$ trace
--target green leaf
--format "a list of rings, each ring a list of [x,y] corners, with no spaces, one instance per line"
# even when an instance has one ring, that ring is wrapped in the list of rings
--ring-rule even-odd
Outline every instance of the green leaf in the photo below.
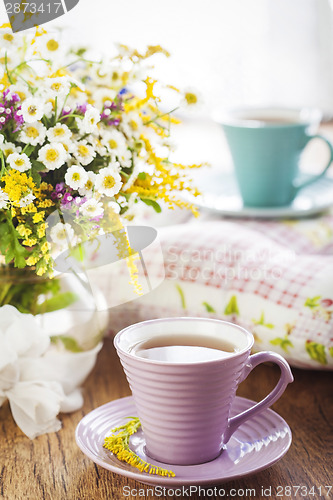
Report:
[[[159,204],[154,200],[146,198],[141,198],[142,202],[149,206],[152,206],[157,213],[161,213],[162,210]]]
[[[84,262],[85,257],[86,253],[84,245],[80,244],[78,244],[78,245],[71,249],[70,252],[70,256],[77,260],[79,262]]]
[[[186,309],[186,302],[184,293],[181,287],[177,283],[176,288],[180,296],[182,308],[185,309]]]
[[[78,297],[74,293],[70,292],[63,292],[52,297],[46,300],[42,303],[38,305],[36,310],[36,314],[46,313],[51,312],[65,308],[69,306],[78,300]]]
[[[306,351],[307,351],[311,359],[312,359],[318,362],[323,365],[327,364],[326,352],[325,351],[325,346],[321,344],[315,342],[307,341],[305,344]]]
[[[201,303],[204,305],[207,311],[207,312],[212,313],[216,313],[216,311],[211,305],[206,302]]]
[[[274,325],[270,323],[265,323],[265,318],[263,310],[262,313],[259,319],[260,320],[252,319],[252,320],[255,325],[261,325],[267,327],[265,328],[273,329],[274,327]]]
[[[29,157],[32,152],[33,152],[35,148],[36,147],[30,144],[29,144],[25,146],[22,152],[24,153]]]
[[[81,57],[86,53],[87,49],[85,48],[80,48],[75,52],[74,52],[77,56]]]
[[[238,315],[240,314],[239,311],[237,303],[237,299],[236,295],[233,295],[230,300],[226,307],[225,306],[224,313],[225,315],[229,315],[233,314]]]
[[[307,299],[304,304],[305,307],[314,308],[318,307],[319,305],[319,301],[321,298],[321,296],[316,296],[312,298],[307,298]]]
[[[23,268],[27,265],[25,259],[28,255],[28,252],[26,248],[21,245],[18,238],[18,234],[11,220],[7,218],[0,223],[0,252],[5,255],[6,263],[8,264],[13,261],[16,268]]]
[[[138,179],[141,180],[145,180],[146,178],[146,174],[145,172],[141,172],[140,174],[139,172]]]
[[[32,166],[35,170],[40,172],[41,171],[46,171],[46,167],[42,162],[35,160],[32,159],[31,162]]]
[[[61,341],[66,349],[67,350],[75,353],[82,352],[83,350],[75,339],[71,337],[61,335],[59,336],[51,337],[51,341],[52,343],[56,343],[57,341]]]
[[[294,347],[293,343],[289,340],[287,336],[283,337],[285,338],[281,338],[279,337],[274,339],[269,342],[272,343],[270,344],[280,346],[286,353],[290,352],[287,350]]]

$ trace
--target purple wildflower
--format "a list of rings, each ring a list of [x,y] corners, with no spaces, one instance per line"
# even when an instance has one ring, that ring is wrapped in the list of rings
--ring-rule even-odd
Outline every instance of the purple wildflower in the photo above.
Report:
[[[56,193],[62,192],[64,190],[65,186],[64,182],[62,182],[57,184],[56,185],[55,187]]]
[[[67,116],[68,115],[72,113],[72,109],[68,107],[69,108],[65,110],[64,108],[61,113],[61,117]]]
[[[84,115],[86,113],[87,109],[87,103],[85,103],[81,105],[77,105],[77,112]]]
[[[106,123],[110,126],[118,126],[120,123],[120,119],[116,118],[117,119],[110,120]]]

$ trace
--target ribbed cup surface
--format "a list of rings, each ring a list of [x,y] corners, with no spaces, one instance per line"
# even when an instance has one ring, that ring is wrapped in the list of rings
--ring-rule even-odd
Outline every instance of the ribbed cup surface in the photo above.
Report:
[[[147,453],[153,458],[170,464],[191,464],[202,463],[213,459],[219,455],[223,442],[223,435],[228,425],[229,412],[245,364],[249,355],[249,350],[240,354],[221,360],[210,362],[181,364],[147,363],[147,361],[118,350],[118,354],[131,388],[146,440]]]

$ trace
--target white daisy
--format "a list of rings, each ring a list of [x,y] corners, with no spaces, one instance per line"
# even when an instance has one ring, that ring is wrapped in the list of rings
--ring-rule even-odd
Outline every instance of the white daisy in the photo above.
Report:
[[[118,203],[111,201],[108,204],[109,208],[111,208],[111,209],[115,214],[119,214],[120,212],[120,207]]]
[[[7,66],[10,70],[15,68],[21,62],[22,62],[20,54],[21,53],[17,50],[11,50],[9,53],[7,50],[1,51],[0,49],[0,64],[4,67],[7,61]],[[0,41],[0,48],[2,48],[2,38]],[[15,38],[17,35],[16,33]]]
[[[47,138],[48,138],[50,142],[58,142],[63,143],[64,141],[66,142],[70,140],[72,136],[72,133],[70,129],[64,124],[59,123],[53,127],[48,129],[47,134]]]
[[[70,140],[62,140],[64,141],[59,141],[58,144],[61,144],[64,148],[66,152],[66,160],[64,160],[68,163],[72,159],[74,164],[76,164],[76,160],[75,160],[69,155],[72,154],[75,150],[75,144]]]
[[[25,207],[31,204],[36,197],[31,193],[29,193],[20,199],[19,204],[20,207]]]
[[[123,134],[117,130],[113,130],[111,131],[107,131],[103,136],[101,140],[101,143],[111,152],[116,156],[122,152],[127,149],[127,145],[126,140]]]
[[[75,190],[80,189],[78,188],[83,188],[88,180],[88,174],[82,166],[76,165],[72,165],[74,166],[69,167],[65,175],[65,181],[68,186]]]
[[[23,117],[25,122],[29,123],[33,123],[39,120],[43,117],[45,111],[45,107],[44,103],[41,99],[33,97],[28,97],[22,104],[21,108]]]
[[[123,168],[130,168],[132,165],[132,152],[129,150],[127,149],[122,151],[117,154],[117,158]]]
[[[9,201],[9,198],[7,194],[0,188],[0,210],[5,209],[7,209]]]
[[[98,193],[107,195],[108,196],[113,196],[119,192],[121,188],[122,184],[121,176],[116,169],[109,166],[100,170],[96,178],[95,188]]]
[[[28,171],[31,167],[31,163],[28,157],[25,153],[20,154],[18,153],[13,153],[8,156],[7,161],[12,169],[15,169],[21,172]]]
[[[63,247],[64,246],[70,246],[74,244],[75,234],[73,229],[70,224],[66,223],[64,224],[60,222],[59,222],[51,229],[50,234],[52,241],[57,244]]]
[[[25,124],[20,133],[19,138],[20,141],[26,144],[30,144],[34,146],[38,145],[42,145],[45,139],[46,135],[46,127],[40,122]]]
[[[93,97],[95,103],[95,107],[96,107],[101,110],[104,106],[104,104],[109,102],[111,106],[111,104],[114,100],[117,94],[118,93],[114,90],[109,88],[99,88],[94,92]]]
[[[183,90],[183,97],[181,103],[180,103],[186,110],[187,111],[192,111],[197,112],[202,107],[203,103],[203,99],[201,95],[197,91],[197,90],[191,87],[189,87]]]
[[[46,83],[46,87],[50,92],[53,98],[58,97],[58,98],[62,98],[66,97],[69,93],[71,85],[69,79],[65,77],[57,77],[55,78],[48,78],[45,83]]]
[[[53,142],[42,147],[39,151],[38,156],[38,160],[44,164],[48,170],[54,170],[59,168],[63,165],[66,160],[67,156],[67,152],[62,144]]]
[[[9,142],[4,142],[0,147],[4,154],[7,159],[8,157],[8,156],[14,153],[20,153],[22,149],[21,147],[17,146],[13,143]]]
[[[0,44],[1,48],[7,49],[11,49],[15,48],[19,46],[22,40],[20,36],[14,35],[11,29],[9,28],[2,28],[0,31]]]
[[[103,145],[100,139],[96,137],[92,137],[90,142],[92,143],[93,147],[97,153],[101,156],[102,156],[106,155],[107,151],[105,147]]]
[[[121,124],[121,128],[125,134],[128,138],[133,137],[138,140],[142,132],[143,124],[142,120],[138,113],[134,111],[131,111],[123,116]]]
[[[39,51],[44,58],[53,60],[63,54],[63,50],[59,41],[57,33],[52,33],[50,34],[45,34],[37,38],[35,44],[36,42],[35,48],[34,46],[35,51]]]
[[[128,202],[125,196],[120,195],[119,197],[118,195],[117,202],[121,208],[127,208],[128,206]]]
[[[83,118],[84,119],[79,119],[78,118],[77,123],[79,127],[80,133],[84,134],[89,133],[93,133],[93,132],[98,130],[97,125],[100,120],[100,114],[97,108],[94,107],[90,105],[88,105],[87,109]]]
[[[87,171],[88,177],[88,178],[86,182],[83,187],[79,188],[79,193],[82,197],[83,196],[91,197],[93,194],[94,184],[95,186],[96,175],[94,172],[90,171],[88,173]]]
[[[87,144],[87,141],[84,140],[77,143],[76,146],[74,153],[73,153],[76,159],[83,165],[87,165],[92,162],[92,161],[96,155],[96,153],[93,147],[92,146]]]
[[[81,206],[79,210],[83,215],[90,218],[97,217],[103,215],[104,211],[102,203],[93,198],[91,198],[82,205]]]
[[[102,64],[94,65],[91,72],[91,75],[93,79],[97,85],[104,84],[106,84],[110,82],[110,70],[109,65],[105,63],[100,63]]]
[[[115,63],[111,63],[111,65],[109,69],[110,79],[110,83],[112,87],[112,88],[119,89],[124,85],[123,79],[124,69],[120,64]]]
[[[23,84],[16,84],[10,86],[10,91],[18,95],[21,101],[22,102],[26,100],[27,98],[31,96],[31,94],[28,87]]]

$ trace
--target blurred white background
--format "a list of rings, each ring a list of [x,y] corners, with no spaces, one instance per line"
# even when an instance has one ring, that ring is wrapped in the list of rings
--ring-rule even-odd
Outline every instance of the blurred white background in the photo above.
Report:
[[[255,105],[318,106],[333,113],[333,42],[332,15],[330,0],[234,0],[169,0],[165,2],[161,0],[80,0],[79,4],[70,12],[53,23],[45,25],[46,30],[56,25],[67,30],[67,36],[72,42],[91,45],[107,53],[114,41],[141,48],[148,44],[160,44],[171,52],[172,58],[160,68],[160,74],[164,79],[177,85],[197,88],[205,98],[209,110],[244,105]],[[1,1],[1,21],[6,22],[6,15]]]
[[[276,105],[297,107],[306,106],[319,106],[326,113],[333,115],[333,21],[332,0],[205,0],[169,0],[165,2],[161,0],[82,0],[71,12],[51,23],[44,25],[47,31],[60,26],[70,43],[92,46],[106,54],[112,51],[113,43],[118,42],[142,49],[148,44],[160,44],[169,50],[173,56],[167,60],[158,58],[158,76],[168,83],[184,87],[194,87],[200,92],[206,103],[205,113],[240,106]],[[197,120],[189,121],[173,135],[178,147],[176,155],[178,161],[191,162],[207,161],[214,166],[232,169],[231,160],[222,130],[200,114]],[[312,168],[317,165],[318,152],[325,147],[314,143],[307,147],[304,164]],[[2,2],[0,1],[0,22],[9,22]]]
[[[160,44],[171,52],[172,58],[160,68],[160,77],[181,86],[197,88],[205,98],[209,109],[248,105],[318,106],[327,111],[333,112],[333,17],[329,0],[206,0],[170,0],[166,2],[153,0],[80,0],[79,4],[70,12],[53,23],[45,25],[46,30],[56,26],[66,29],[67,37],[75,43],[88,44],[107,52],[115,41],[137,47],[143,47],[148,44]],[[2,2],[0,14],[2,22],[7,21]]]

